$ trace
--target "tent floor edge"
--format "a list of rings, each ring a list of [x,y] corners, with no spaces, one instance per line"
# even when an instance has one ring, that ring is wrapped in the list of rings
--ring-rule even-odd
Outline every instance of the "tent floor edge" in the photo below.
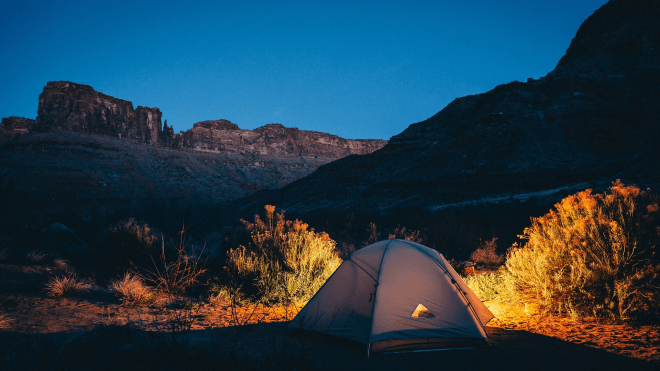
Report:
[[[428,349],[457,348],[476,347],[490,346],[488,339],[482,338],[432,338],[430,339],[412,339],[390,340],[379,341],[369,344],[369,352],[374,353],[391,352],[398,351]]]

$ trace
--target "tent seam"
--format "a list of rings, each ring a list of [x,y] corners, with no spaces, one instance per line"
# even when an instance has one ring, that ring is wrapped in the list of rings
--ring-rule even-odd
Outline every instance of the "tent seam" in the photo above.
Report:
[[[349,261],[353,263],[354,264],[368,275],[373,280],[377,283],[378,281],[362,267],[354,261],[349,257],[344,261]]]
[[[371,319],[371,323],[369,329],[369,336],[368,347],[371,343],[371,338],[372,334],[375,315],[375,309],[377,297],[377,293],[379,284],[379,280],[382,270],[382,268],[385,256],[388,249],[393,240],[390,240],[387,244],[384,249],[383,254],[379,268],[378,273],[378,277],[375,283],[376,284],[374,294],[374,301],[372,307]]]

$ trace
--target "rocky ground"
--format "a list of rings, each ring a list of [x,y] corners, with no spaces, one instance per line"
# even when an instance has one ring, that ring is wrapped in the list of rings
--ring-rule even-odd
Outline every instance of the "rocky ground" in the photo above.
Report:
[[[39,368],[39,356],[55,365],[67,362],[62,368],[87,368],[74,366],[76,358],[84,359],[84,354],[69,354],[66,350],[82,342],[90,348],[100,336],[108,353],[109,342],[122,347],[138,347],[144,341],[150,344],[158,339],[184,339],[186,346],[192,349],[211,349],[216,355],[231,352],[249,368],[262,369],[344,369],[348,370],[389,369],[408,369],[412,363],[417,368],[437,369],[441,365],[466,369],[542,369],[656,369],[660,364],[660,325],[637,326],[574,320],[492,302],[485,303],[497,317],[487,325],[493,343],[491,347],[417,353],[379,354],[367,358],[365,346],[336,338],[308,333],[291,333],[286,328],[286,321],[295,315],[297,307],[269,306],[233,306],[226,300],[191,300],[162,296],[149,305],[133,307],[122,305],[106,288],[90,283],[85,292],[73,297],[49,298],[41,290],[55,268],[44,265],[0,265],[0,344],[8,369],[24,369]],[[200,353],[191,353],[197,355],[188,362],[200,362]],[[48,352],[52,348],[57,349],[56,356]]]

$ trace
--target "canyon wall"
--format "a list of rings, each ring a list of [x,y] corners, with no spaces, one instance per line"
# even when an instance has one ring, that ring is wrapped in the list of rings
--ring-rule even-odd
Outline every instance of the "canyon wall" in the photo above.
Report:
[[[39,103],[36,121],[33,130],[37,132],[47,132],[55,130],[62,130],[130,139],[145,143],[158,143],[161,130],[161,120],[162,114],[159,109],[139,106],[134,110],[132,102],[112,97],[94,90],[91,86],[64,81],[47,83],[39,97]]]
[[[353,154],[363,154],[370,153],[384,146],[387,142],[383,140],[351,140],[325,133],[288,128],[280,124],[269,124],[253,130],[242,130],[237,125],[226,120],[212,120],[195,123],[192,129],[175,134],[172,128],[161,124],[162,114],[159,109],[139,106],[134,109],[132,102],[120,99],[95,91],[91,86],[64,81],[47,83],[39,97],[39,104],[36,120],[14,117],[3,119],[3,131],[6,138],[12,138],[17,134],[23,134],[31,131],[38,132],[46,132],[61,130],[107,136],[170,148],[231,155],[285,156],[312,156],[328,162]]]

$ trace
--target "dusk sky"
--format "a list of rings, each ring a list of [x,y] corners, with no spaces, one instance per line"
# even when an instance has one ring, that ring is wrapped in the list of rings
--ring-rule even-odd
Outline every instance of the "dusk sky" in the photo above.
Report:
[[[133,102],[133,106],[159,107],[176,132],[191,128],[194,122],[213,119],[227,119],[248,130],[270,123],[280,123],[288,127],[326,132],[351,139],[372,138],[389,139],[411,124],[429,118],[457,97],[485,92],[500,84],[544,76],[552,70],[565,52],[581,23],[607,1],[585,0],[339,1],[159,1],[150,3],[133,1],[63,1],[0,0],[0,116],[36,117],[39,95],[47,81],[65,80],[92,86],[97,91]]]

